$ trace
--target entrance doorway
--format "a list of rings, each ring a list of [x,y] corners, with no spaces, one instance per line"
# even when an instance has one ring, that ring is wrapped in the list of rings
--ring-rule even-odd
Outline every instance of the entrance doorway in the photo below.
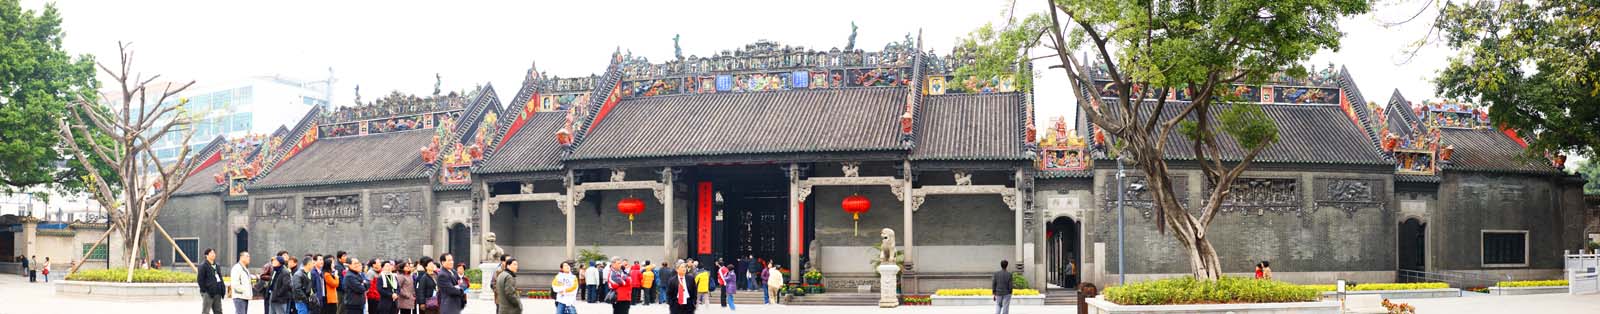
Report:
[[[779,167],[768,165],[754,166],[731,166],[702,168],[698,170],[700,180],[712,182],[715,193],[721,195],[721,201],[713,206],[721,214],[720,221],[714,221],[718,236],[713,240],[715,253],[712,259],[719,257],[727,261],[752,257],[785,265],[789,262],[789,188],[785,172]]]
[[[234,257],[237,258],[241,252],[247,252],[249,245],[249,234],[247,230],[243,228],[239,228],[236,232]]]
[[[1075,289],[1080,279],[1081,269],[1080,224],[1071,218],[1065,217],[1060,217],[1051,221],[1046,227],[1046,236],[1048,275],[1048,281],[1050,285],[1068,289]]]
[[[468,228],[463,223],[456,223],[447,228],[448,252],[454,256],[454,260],[458,263],[468,262],[470,258],[470,244]]]
[[[1425,251],[1425,232],[1426,224],[1415,218],[1410,218],[1399,224],[1397,244],[1398,269],[1422,272],[1426,270]]]

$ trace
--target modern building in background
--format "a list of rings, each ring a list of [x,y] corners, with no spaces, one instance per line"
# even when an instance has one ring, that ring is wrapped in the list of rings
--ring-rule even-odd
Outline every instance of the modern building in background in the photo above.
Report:
[[[225,81],[214,84],[199,84],[178,96],[189,101],[185,112],[196,116],[191,128],[195,132],[188,142],[191,154],[196,153],[215,137],[235,138],[250,134],[269,134],[280,126],[293,126],[312,106],[328,108],[331,96],[330,87],[332,78],[316,81],[301,80],[279,76],[257,76],[244,79]],[[171,132],[157,142],[154,151],[164,163],[174,161],[183,148],[184,132]],[[168,99],[169,103],[180,100]]]

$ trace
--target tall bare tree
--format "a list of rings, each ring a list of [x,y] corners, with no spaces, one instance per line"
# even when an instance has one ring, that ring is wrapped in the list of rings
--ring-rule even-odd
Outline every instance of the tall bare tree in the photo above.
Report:
[[[1222,275],[1221,263],[1207,233],[1232,184],[1250,166],[1256,155],[1278,140],[1276,124],[1259,107],[1226,92],[1233,84],[1258,83],[1279,72],[1302,77],[1307,70],[1298,64],[1321,49],[1338,49],[1342,35],[1338,28],[1338,19],[1368,11],[1368,0],[1225,0],[1165,1],[1128,0],[1046,0],[1046,9],[1019,19],[1013,15],[1003,27],[984,26],[960,42],[957,50],[970,55],[972,63],[958,70],[958,75],[994,76],[1015,74],[1020,62],[1047,59],[1068,76],[1068,86],[1051,86],[1069,89],[1084,98],[1076,103],[1086,120],[1101,128],[1111,140],[1112,153],[1125,157],[1145,174],[1160,230],[1171,233],[1187,253],[1193,277],[1214,281]],[[1167,158],[1170,149],[1191,149],[1204,178],[1211,183],[1200,205],[1184,204],[1176,190]],[[1098,90],[1090,70],[1110,79],[1116,98],[1107,102],[1080,91]],[[1178,133],[1189,139],[1188,147],[1169,147],[1169,134]],[[1169,94],[1188,90],[1192,102],[1168,101]],[[1241,149],[1233,153],[1221,143],[1224,136],[1231,137]],[[1028,84],[1032,73],[1017,75],[1019,83]],[[1163,115],[1170,105],[1177,114]],[[1044,51],[1042,56],[1027,55]]]
[[[174,191],[180,188],[187,174],[186,167],[190,160],[189,142],[194,133],[187,125],[192,124],[190,114],[184,110],[187,100],[174,97],[193,85],[193,80],[183,84],[155,83],[162,75],[145,76],[132,70],[133,54],[130,43],[119,42],[120,64],[115,69],[97,61],[97,66],[114,81],[114,88],[119,88],[118,95],[106,95],[112,103],[104,105],[91,101],[92,97],[80,97],[70,107],[74,112],[58,122],[58,129],[73,156],[83,165],[108,165],[117,176],[116,188],[101,177],[98,170],[88,172],[92,186],[88,187],[94,199],[106,209],[113,229],[122,235],[122,258],[128,260],[130,282],[135,261],[141,248],[149,249],[153,231],[162,231],[155,220]],[[182,134],[179,152],[170,164],[162,161],[151,146],[173,132]],[[92,138],[97,134],[104,134],[110,141],[79,141],[80,138]]]

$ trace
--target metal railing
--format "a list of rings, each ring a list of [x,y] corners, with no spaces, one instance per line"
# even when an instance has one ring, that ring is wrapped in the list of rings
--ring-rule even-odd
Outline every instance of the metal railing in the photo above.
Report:
[[[1405,283],[1422,282],[1444,282],[1455,288],[1488,287],[1496,286],[1501,281],[1509,281],[1513,278],[1509,275],[1496,275],[1477,273],[1450,271],[1437,271],[1431,272],[1412,270],[1399,270],[1397,273],[1397,282]]]

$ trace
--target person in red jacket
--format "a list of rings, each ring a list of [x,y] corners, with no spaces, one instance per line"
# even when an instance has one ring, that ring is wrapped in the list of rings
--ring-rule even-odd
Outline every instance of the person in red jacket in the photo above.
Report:
[[[625,268],[626,261],[619,258],[614,257],[611,265],[612,269],[606,283],[616,296],[615,302],[613,304],[613,314],[628,314],[632,297],[631,277],[628,272],[628,268]]]
[[[629,276],[629,286],[634,289],[632,296],[640,296],[632,303],[636,305],[639,301],[643,299],[642,294],[642,273],[640,264],[636,261],[630,261]]]
[[[378,313],[381,309],[379,305],[380,296],[379,294],[378,287],[379,281],[376,275],[370,275],[376,273],[373,271],[374,267],[379,267],[378,259],[374,259],[366,264],[367,274],[365,278],[368,282],[368,289],[365,293],[365,298],[367,302],[367,311],[371,313]]]

